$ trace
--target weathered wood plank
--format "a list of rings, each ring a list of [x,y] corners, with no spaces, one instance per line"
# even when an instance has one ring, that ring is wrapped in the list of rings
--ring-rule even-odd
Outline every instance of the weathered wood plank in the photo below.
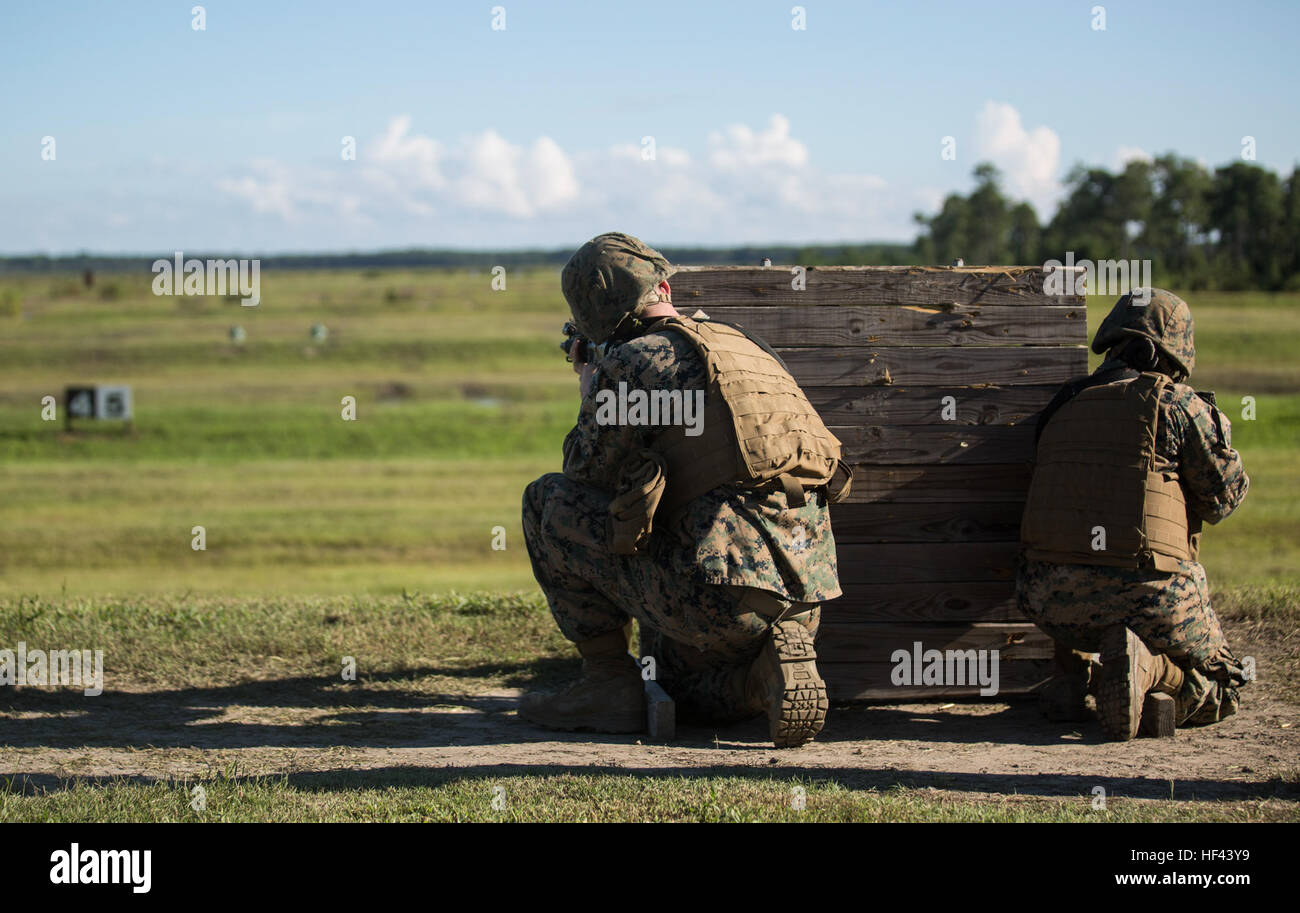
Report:
[[[1051,345],[1085,345],[1087,340],[1086,308],[1082,305],[1071,307],[1039,306],[980,306],[946,308],[913,306],[842,307],[828,306],[800,307],[709,307],[705,312],[713,319],[740,325],[774,346],[827,346],[960,345],[1000,346],[1026,344]]]
[[[806,267],[803,291],[794,288],[792,267],[680,267],[670,279],[674,302],[679,309],[714,306],[908,305],[1038,305],[1083,306],[1082,296],[1059,296],[1044,294],[1045,273],[1041,267]]]
[[[1013,425],[1034,419],[1056,393],[1057,385],[1033,386],[886,386],[866,388],[806,385],[802,389],[827,425],[873,424],[938,426]]]
[[[864,584],[935,583],[945,581],[1013,581],[1019,542],[992,542],[988,543],[936,543],[932,544],[892,543],[858,545],[837,543],[837,560],[840,582],[845,591]]]
[[[967,624],[845,623],[822,623],[817,639],[818,662],[836,663],[841,662],[892,663],[895,650],[904,649],[911,655],[915,643],[921,643],[921,650],[998,650],[1000,663],[1015,660],[1051,660],[1053,653],[1053,640],[1028,621],[1016,623],[1003,622]]]
[[[942,503],[895,503],[887,502],[859,503],[847,502],[830,505],[831,524],[837,543],[850,544],[892,542],[925,543],[1011,541],[1017,539],[1024,505],[1022,501],[975,501]]]
[[[852,491],[844,503],[902,502],[951,504],[957,502],[1023,502],[1028,488],[1031,471],[1029,464],[974,464],[970,465],[902,466],[854,466]]]
[[[822,607],[823,623],[920,622],[1024,622],[1025,618],[1016,607],[1014,582],[1006,581],[966,581],[894,584],[861,584],[850,587],[842,597],[824,603]]]
[[[889,663],[819,663],[817,667],[827,682],[829,698],[836,701],[860,700],[864,701],[897,702],[927,701],[978,696],[978,687],[964,686],[942,687],[897,687],[892,685],[891,676],[894,665]],[[999,701],[1009,696],[1022,695],[1037,690],[1051,675],[1051,662],[1047,660],[1018,660],[999,665],[999,694],[986,700]]]
[[[1035,458],[1035,427],[1031,424],[1016,425],[954,426],[949,421],[938,427],[875,425],[830,425],[829,429],[842,442],[845,460],[857,464],[986,464],[1028,462]]]
[[[850,347],[826,348],[776,348],[792,374],[801,385],[833,386],[939,385],[959,380],[964,385],[1058,385],[1087,372],[1087,350],[1083,347],[1034,346],[992,347],[882,347],[873,349]]]

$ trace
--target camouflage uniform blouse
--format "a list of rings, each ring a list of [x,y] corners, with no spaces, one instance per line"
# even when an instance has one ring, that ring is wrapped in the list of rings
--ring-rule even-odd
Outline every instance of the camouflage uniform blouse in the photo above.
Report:
[[[657,521],[647,557],[701,583],[756,587],[797,602],[820,602],[840,595],[833,536],[824,492],[810,492],[805,507],[789,508],[784,491],[749,492],[727,485],[691,501],[679,523],[664,530]],[[611,350],[596,367],[590,394],[584,398],[576,425],[565,438],[563,474],[613,495],[621,466],[653,441],[661,429],[656,426],[597,423],[595,393],[601,390],[618,391],[620,381],[627,383],[627,390],[703,390],[709,396],[704,363],[682,334],[670,332],[644,334]]]

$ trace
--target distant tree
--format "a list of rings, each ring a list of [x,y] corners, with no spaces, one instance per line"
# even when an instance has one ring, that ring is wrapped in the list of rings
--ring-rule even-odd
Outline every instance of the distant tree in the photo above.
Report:
[[[1076,259],[1128,259],[1135,255],[1135,241],[1151,211],[1150,164],[1133,160],[1118,176],[1100,168],[1075,167],[1066,178],[1067,195],[1049,224],[1045,234],[1046,247],[1052,258],[1063,259],[1067,251],[1073,251]]]
[[[1192,160],[1166,154],[1155,159],[1151,166],[1152,198],[1148,216],[1137,242],[1144,258],[1152,259],[1158,282],[1169,282],[1161,276],[1177,277],[1184,285],[1199,289],[1209,283],[1209,259],[1206,246],[1209,241],[1209,215],[1208,202],[1213,179],[1206,169]]]
[[[1000,173],[991,163],[981,163],[974,170],[976,186],[967,201],[966,235],[964,239],[964,252],[957,253],[969,264],[1005,264],[1009,259],[1009,237],[1011,225],[1009,202],[999,187]]]
[[[1042,232],[1036,212],[1030,204],[1023,202],[1013,207],[1010,213],[1010,228],[1008,236],[1008,254],[1005,261],[1014,264],[1036,264],[1045,261],[1042,249]]]
[[[971,265],[1003,264],[1024,262],[1022,256],[1036,257],[1038,228],[1036,215],[1027,204],[1012,205],[999,186],[1001,175],[991,163],[979,163],[973,171],[976,186],[968,198],[955,193],[946,198],[939,213],[931,217],[919,213],[914,218],[921,230],[916,249],[922,262],[946,264],[958,258]]]
[[[1285,182],[1283,194],[1283,218],[1281,242],[1283,246],[1283,259],[1284,287],[1293,290],[1300,290],[1300,166],[1294,166],[1291,174]]]
[[[1282,183],[1275,173],[1252,163],[1238,162],[1216,169],[1209,198],[1209,220],[1217,235],[1214,261],[1217,286],[1235,289],[1255,287],[1267,289],[1280,289],[1284,278],[1284,264],[1291,258],[1296,238],[1284,238],[1284,197]]]

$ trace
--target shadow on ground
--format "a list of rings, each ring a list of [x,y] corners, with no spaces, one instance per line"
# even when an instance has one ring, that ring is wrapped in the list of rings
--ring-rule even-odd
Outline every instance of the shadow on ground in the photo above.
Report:
[[[796,777],[806,784],[833,782],[851,790],[928,789],[959,793],[982,793],[1050,798],[1088,796],[1100,785],[1111,798],[1198,800],[1300,799],[1300,784],[1279,778],[1250,783],[1211,779],[1178,780],[1172,790],[1169,780],[1140,777],[1109,777],[1092,774],[1038,774],[917,771],[863,767],[822,767],[804,769],[788,764],[772,768],[662,765],[631,770],[623,766],[576,764],[488,764],[458,767],[412,765],[354,770],[347,769],[230,778],[236,783],[267,779],[303,792],[335,792],[392,788],[435,787],[452,781],[483,780],[486,795],[490,786],[517,778],[544,776],[606,776],[653,781],[667,777],[700,780],[730,777],[756,781],[778,781],[784,784]],[[169,785],[194,782],[194,778],[163,778],[146,776],[65,778],[0,770],[0,783],[8,782],[11,790],[33,796],[78,786],[104,786],[114,784]]]
[[[635,744],[646,736],[548,732],[517,718],[515,694],[445,693],[440,680],[498,678],[514,689],[561,679],[573,671],[572,659],[546,659],[512,666],[422,667],[371,675],[349,684],[334,676],[300,676],[207,687],[131,692],[111,690],[91,699],[74,690],[6,689],[7,704],[0,704],[0,744],[11,748],[84,749],[394,749],[485,748],[489,751],[458,757],[455,767],[428,763],[416,753],[412,765],[290,773],[289,782],[298,789],[347,790],[404,785],[431,785],[453,779],[573,774],[608,774],[627,777],[718,777],[831,779],[851,788],[916,788],[1050,796],[1084,796],[1100,784],[1112,795],[1154,798],[1206,799],[1300,798],[1300,785],[1275,777],[1250,781],[1193,775],[1173,783],[1166,777],[1109,777],[1083,771],[983,772],[903,769],[881,763],[884,743],[903,742],[925,751],[968,745],[1020,746],[1097,745],[1103,741],[1095,724],[1054,724],[1041,718],[1032,699],[988,705],[976,701],[940,706],[837,705],[814,749],[831,748],[835,756],[801,761],[800,753],[773,750],[762,719],[726,726],[681,724],[669,750],[639,758],[633,768],[610,763],[607,754]],[[546,755],[490,764],[492,746],[524,746],[533,743],[585,746],[606,754],[587,763]],[[3,773],[17,790],[63,789],[67,782],[54,774],[11,770]],[[715,765],[706,758],[672,757],[679,750],[726,749]],[[96,777],[78,777],[78,782],[100,782]]]

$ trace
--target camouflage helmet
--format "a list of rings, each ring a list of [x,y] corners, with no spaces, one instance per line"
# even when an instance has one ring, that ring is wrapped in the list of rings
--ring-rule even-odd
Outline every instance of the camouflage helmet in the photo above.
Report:
[[[626,316],[634,312],[650,292],[674,271],[662,255],[632,236],[615,232],[600,235],[583,245],[571,258],[562,271],[562,290],[572,312],[574,322],[582,336],[596,343],[606,342]]]
[[[1143,337],[1149,339],[1159,351],[1187,376],[1191,374],[1195,361],[1193,334],[1193,319],[1187,303],[1169,291],[1157,288],[1136,289],[1120,298],[1103,321],[1094,338],[1091,348],[1094,353],[1102,354],[1131,337]],[[1143,305],[1141,296],[1149,292],[1149,300]]]

